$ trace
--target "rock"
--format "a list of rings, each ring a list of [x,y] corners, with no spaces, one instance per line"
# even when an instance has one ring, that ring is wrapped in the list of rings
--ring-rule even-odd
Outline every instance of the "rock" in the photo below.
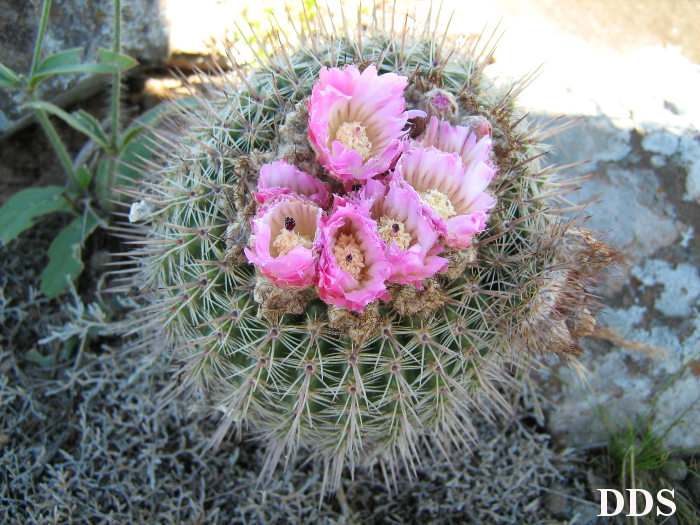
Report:
[[[700,87],[700,73],[680,56],[665,65],[666,79],[655,78],[641,91],[635,90],[645,72],[638,68],[634,80],[615,82],[610,92],[572,91],[572,96],[599,97],[598,108],[612,107],[609,100],[622,101],[630,111],[630,119],[603,113],[589,117],[587,122],[550,139],[558,148],[549,160],[561,164],[589,160],[593,161],[572,169],[573,173],[590,177],[581,184],[582,190],[566,195],[575,205],[601,201],[586,207],[581,215],[591,214],[584,226],[607,233],[606,240],[624,250],[629,264],[601,290],[606,308],[598,317],[599,339],[587,341],[581,369],[574,370],[563,364],[554,364],[552,373],[541,376],[541,385],[550,405],[546,415],[549,432],[563,445],[588,446],[604,444],[609,430],[623,429],[652,414],[654,429],[660,435],[667,431],[663,446],[670,448],[700,447],[700,390],[697,379],[700,374],[700,244],[695,225],[700,217],[700,138],[697,127],[699,113],[697,100],[677,89],[667,89],[669,77]],[[666,54],[657,49],[637,52],[630,64],[638,63],[643,56],[656,60]],[[631,94],[627,100],[619,96],[624,92]],[[542,119],[556,116],[551,113],[542,115]]]
[[[687,190],[683,200],[690,201],[694,201],[700,204],[700,143],[697,137],[685,136],[681,138],[679,146],[680,161],[687,171],[686,181],[685,186]]]
[[[659,131],[645,137],[642,141],[642,145],[643,149],[650,152],[657,153],[668,156],[673,154],[678,150],[679,140],[678,136],[668,131]]]
[[[61,2],[53,2],[43,46],[43,57],[80,46],[85,48],[84,60],[94,60],[99,48],[111,49],[112,17],[112,0],[97,0],[87,3],[81,0],[68,0]],[[136,58],[142,66],[163,67],[169,55],[169,43],[165,19],[160,0],[122,0],[122,52]],[[2,63],[19,74],[27,75],[30,67],[42,6],[41,0],[0,0],[0,47],[3,51],[0,59]],[[38,91],[39,96],[62,106],[84,98],[94,93],[109,82],[109,75],[59,75],[43,81]],[[9,89],[0,89],[0,135],[12,133],[28,122],[28,112],[19,108],[27,101],[22,94]]]
[[[654,303],[654,307],[665,316],[688,316],[692,314],[693,307],[700,295],[700,279],[697,268],[693,265],[682,263],[673,268],[667,261],[656,259],[648,259],[640,266],[632,268],[631,275],[639,279],[642,284],[640,290],[644,291],[646,287],[661,285],[663,289]]]
[[[685,480],[688,474],[688,470],[686,462],[680,458],[672,458],[662,469],[663,474],[668,480],[673,481],[680,482]]]
[[[549,493],[545,498],[545,505],[548,511],[554,516],[561,519],[561,517],[566,518],[570,516],[570,512],[568,512],[568,501],[565,494],[553,494]]]

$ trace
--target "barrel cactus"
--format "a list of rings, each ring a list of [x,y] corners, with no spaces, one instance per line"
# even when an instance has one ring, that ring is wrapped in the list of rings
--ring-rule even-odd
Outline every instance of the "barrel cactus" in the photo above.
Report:
[[[134,245],[115,289],[126,291],[142,305],[124,330],[141,334],[141,346],[170,352],[176,369],[169,395],[184,396],[224,415],[208,446],[214,448],[231,433],[247,432],[260,440],[268,453],[261,479],[270,479],[279,463],[290,464],[301,447],[324,462],[324,485],[334,491],[344,470],[381,462],[389,475],[401,468],[414,469],[418,443],[424,440],[447,456],[476,438],[469,417],[474,410],[507,417],[514,411],[507,397],[537,356],[548,352],[573,361],[580,352],[579,339],[594,331],[592,285],[618,258],[614,250],[591,233],[563,220],[559,211],[568,185],[560,169],[542,167],[545,141],[557,127],[532,125],[514,103],[526,80],[497,88],[482,74],[492,54],[439,35],[434,27],[385,32],[392,19],[375,16],[368,28],[334,30],[329,22],[299,30],[294,44],[286,43],[248,67],[234,65],[233,74],[202,78],[194,102],[183,106],[170,129],[159,132],[155,144],[161,159],[144,167],[140,187],[121,190],[135,199],[129,211],[130,228],[119,228]]]

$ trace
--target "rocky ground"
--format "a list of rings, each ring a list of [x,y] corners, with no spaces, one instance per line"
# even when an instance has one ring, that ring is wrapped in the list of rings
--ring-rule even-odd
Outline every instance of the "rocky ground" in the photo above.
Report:
[[[504,18],[506,32],[489,75],[519,77],[548,60],[545,71],[521,97],[535,119],[584,117],[578,126],[552,138],[551,162],[562,164],[588,162],[568,169],[581,179],[581,189],[571,195],[572,205],[597,202],[576,213],[626,253],[629,263],[601,289],[600,332],[582,359],[586,377],[554,361],[539,382],[546,420],[540,425],[526,402],[519,420],[494,426],[481,422],[482,445],[476,456],[457,458],[452,467],[426,454],[418,481],[405,478],[389,493],[379,472],[362,473],[356,481],[344,483],[344,491],[318,505],[318,466],[310,460],[263,491],[254,483],[261,456],[253,443],[227,443],[214,455],[202,456],[201,449],[216,422],[190,419],[184,404],[157,411],[153,395],[167,380],[164,363],[155,357],[124,354],[122,343],[107,333],[98,335],[104,305],[87,293],[79,300],[69,292],[50,302],[36,294],[43,253],[63,218],[49,218],[0,251],[0,318],[3,328],[0,343],[0,455],[0,521],[11,523],[456,523],[583,523],[594,523],[599,510],[594,491],[610,482],[605,468],[595,465],[610,426],[651,420],[654,431],[667,433],[664,448],[700,448],[700,177],[700,51],[686,28],[700,14],[698,2],[593,2],[528,2],[524,0],[495,0],[467,8],[445,4],[444,11],[457,7],[452,27],[478,32],[487,19]],[[39,130],[30,126],[0,143],[0,204],[21,187],[58,182],[62,177]],[[218,24],[229,2],[204,2],[217,21],[201,39],[177,40],[178,31],[196,26],[194,14],[185,22],[176,17],[183,7],[170,1],[172,45],[181,58],[201,54],[200,42],[225,31]],[[115,246],[104,236],[87,248],[88,282],[99,277],[98,261]],[[700,484],[683,470],[665,476],[665,482],[700,498]],[[255,22],[274,1],[247,7],[246,19]],[[418,1],[396,7],[427,17],[428,3]],[[71,349],[57,340],[37,344],[51,334],[76,335]],[[132,84],[133,106],[138,110],[142,81]],[[697,470],[691,451],[677,459]],[[98,107],[105,102],[99,95],[82,107]],[[75,154],[82,144],[79,135],[70,135]],[[613,23],[628,20],[627,32]]]

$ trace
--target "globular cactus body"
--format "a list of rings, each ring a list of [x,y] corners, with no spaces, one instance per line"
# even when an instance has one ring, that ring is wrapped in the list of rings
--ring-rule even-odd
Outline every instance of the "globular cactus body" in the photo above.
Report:
[[[223,421],[210,446],[217,446],[232,427],[254,433],[268,447],[264,476],[270,476],[281,459],[291,462],[300,446],[325,461],[327,486],[334,490],[344,467],[381,461],[395,469],[402,462],[413,469],[417,443],[425,436],[447,455],[452,447],[466,447],[475,437],[468,418],[472,411],[508,414],[513,410],[502,393],[517,383],[517,369],[527,369],[533,354],[551,352],[572,359],[580,350],[577,340],[593,330],[589,295],[591,283],[617,260],[614,251],[589,233],[561,223],[553,208],[566,183],[558,169],[541,169],[542,140],[554,133],[548,127],[533,128],[513,104],[525,81],[503,89],[492,86],[482,74],[491,53],[476,54],[473,47],[453,50],[430,31],[411,32],[407,27],[399,36],[384,35],[376,23],[356,36],[307,31],[292,53],[284,47],[252,69],[236,68],[234,77],[207,79],[197,105],[183,110],[178,118],[180,138],[161,133],[162,163],[148,167],[140,190],[123,190],[138,200],[132,207],[136,248],[121,275],[124,290],[137,286],[143,306],[129,328],[143,335],[143,345],[170,350],[178,365],[172,392],[199,392],[205,404],[223,411]],[[491,136],[490,164],[496,173],[483,198],[490,201],[487,227],[464,244],[443,243],[441,270],[417,280],[388,282],[382,296],[356,309],[319,298],[318,284],[287,288],[276,286],[250,258],[261,167],[282,160],[328,186],[337,200],[354,190],[329,175],[309,139],[309,99],[323,66],[345,69],[349,64],[406,77],[405,107],[426,113],[413,119],[407,140],[427,141],[431,117],[469,130],[478,139]]]

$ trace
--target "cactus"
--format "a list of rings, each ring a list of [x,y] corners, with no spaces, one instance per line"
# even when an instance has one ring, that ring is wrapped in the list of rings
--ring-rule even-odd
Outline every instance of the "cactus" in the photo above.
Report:
[[[562,221],[560,211],[568,187],[562,168],[546,168],[541,165],[545,139],[569,125],[532,125],[514,103],[529,78],[499,89],[482,74],[494,51],[477,40],[467,47],[452,46],[434,27],[404,27],[402,31],[387,34],[381,27],[394,23],[390,16],[374,16],[367,30],[335,30],[329,22],[298,29],[299,41],[283,44],[250,67],[234,65],[232,76],[203,77],[195,103],[182,108],[172,132],[160,131],[155,144],[161,159],[145,167],[140,189],[121,189],[133,199],[129,227],[116,229],[135,246],[117,276],[116,291],[128,291],[143,305],[123,327],[125,332],[141,334],[139,347],[170,351],[177,368],[167,396],[190,395],[196,404],[223,412],[222,423],[208,446],[214,449],[231,431],[252,433],[267,449],[261,480],[270,479],[278,463],[291,464],[300,446],[324,462],[324,485],[335,491],[345,468],[381,462],[389,476],[402,466],[415,471],[416,446],[424,438],[448,457],[477,438],[469,420],[472,410],[509,418],[513,411],[507,392],[518,385],[539,354],[552,353],[572,361],[582,351],[578,340],[594,331],[592,285],[620,259],[615,250],[575,224]],[[262,206],[257,200],[262,168],[282,161],[324,183],[338,200],[358,189],[331,178],[309,138],[309,100],[323,66],[347,72],[350,67],[406,77],[405,106],[423,111],[410,120],[410,139],[435,144],[426,134],[440,121],[491,141],[489,163],[495,174],[486,192],[491,201],[487,226],[460,246],[442,242],[443,268],[420,280],[386,282],[382,296],[356,308],[319,298],[319,284],[284,288],[264,274],[262,263],[251,264],[253,224]],[[299,198],[322,214],[330,213],[330,206]],[[285,218],[288,231],[296,224]]]

